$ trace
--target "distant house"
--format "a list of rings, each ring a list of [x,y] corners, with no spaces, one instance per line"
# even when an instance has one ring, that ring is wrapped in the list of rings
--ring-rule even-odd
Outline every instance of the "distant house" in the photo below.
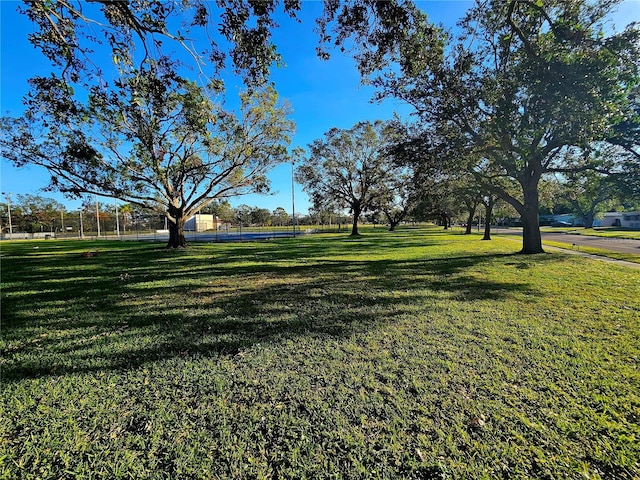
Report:
[[[572,226],[582,226],[582,222],[573,215],[568,213],[563,214],[539,215],[539,222],[540,226],[547,226],[552,225],[558,223],[565,223]]]
[[[223,223],[217,216],[210,214],[196,214],[188,219],[184,226],[185,231],[192,231],[201,232],[209,230],[216,230],[220,229]]]
[[[630,212],[608,212],[604,214],[604,217],[601,221],[600,226],[605,227],[618,227],[625,228],[640,229],[640,211],[632,211]]]

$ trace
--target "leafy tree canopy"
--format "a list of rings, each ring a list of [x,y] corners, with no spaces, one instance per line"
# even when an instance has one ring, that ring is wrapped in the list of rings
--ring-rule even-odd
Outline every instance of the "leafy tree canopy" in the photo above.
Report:
[[[315,140],[309,147],[311,152],[308,157],[303,159],[296,172],[296,178],[310,196],[314,205],[337,205],[341,207],[348,207],[353,215],[352,235],[358,235],[357,225],[360,214],[375,209],[389,197],[387,178],[397,178],[392,160],[387,151],[388,143],[385,123],[378,121],[374,123],[368,122],[360,122],[350,129],[340,129],[334,128],[324,134],[324,138]]]
[[[272,39],[272,33],[279,26],[277,17],[281,13],[296,20],[302,5],[301,0],[219,0],[212,2],[201,0],[149,0],[133,2],[105,0],[28,1],[19,9],[38,26],[28,39],[55,65],[63,71],[63,77],[72,83],[84,78],[95,79],[103,76],[105,66],[95,62],[95,52],[107,49],[113,62],[123,70],[146,63],[149,59],[168,60],[179,49],[185,52],[180,63],[215,80],[219,80],[221,71],[230,67],[249,85],[260,85],[267,79],[270,67],[283,61]],[[414,28],[423,15],[410,0],[397,0],[381,2],[374,0],[325,0],[323,14],[317,21],[320,40],[317,54],[326,59],[332,46],[346,48],[350,36],[356,31],[366,43],[370,59],[380,62],[394,52],[399,38]]]
[[[2,118],[0,146],[3,155],[18,165],[29,163],[45,166],[51,174],[52,188],[75,195],[87,193],[111,196],[149,208],[160,207],[166,212],[173,228],[170,244],[176,246],[185,244],[182,229],[185,219],[215,199],[252,192],[262,192],[268,189],[267,171],[275,164],[287,158],[287,148],[294,126],[287,118],[289,107],[279,102],[274,88],[268,87],[241,94],[241,107],[238,113],[225,110],[224,106],[213,101],[209,91],[193,82],[181,78],[162,63],[151,69],[136,70],[117,79],[112,83],[92,86],[87,102],[78,101],[65,80],[55,76],[34,79],[26,116],[17,119]]]

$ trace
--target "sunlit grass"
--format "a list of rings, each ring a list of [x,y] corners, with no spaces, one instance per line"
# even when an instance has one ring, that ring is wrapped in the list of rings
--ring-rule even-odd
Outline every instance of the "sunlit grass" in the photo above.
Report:
[[[640,254],[627,253],[623,252],[617,252],[588,246],[580,245],[578,251],[594,255],[636,263],[640,263]],[[543,244],[560,248],[571,250],[577,248],[571,243],[560,242],[543,239]]]
[[[365,229],[362,237],[319,235],[275,241],[234,244],[196,244],[185,250],[167,251],[158,244],[127,242],[11,242],[2,244],[2,389],[0,408],[0,476],[6,478],[494,478],[637,478],[640,473],[640,375],[640,271],[560,254],[520,256],[518,243],[497,237],[493,241],[431,229],[406,229],[394,233]],[[82,254],[90,249],[99,255],[86,259]]]
[[[541,227],[541,231],[556,233],[566,233],[578,235],[594,236],[610,238],[635,239],[640,240],[640,230],[635,230],[616,227],[599,227],[586,229],[582,227]]]
[[[612,227],[596,227],[598,228],[586,229],[578,229],[570,233],[576,234],[598,236],[613,238],[634,239],[640,240],[640,230],[635,230]]]

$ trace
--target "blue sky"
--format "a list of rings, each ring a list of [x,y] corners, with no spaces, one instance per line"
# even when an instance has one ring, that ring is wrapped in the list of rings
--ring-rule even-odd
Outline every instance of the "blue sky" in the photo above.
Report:
[[[273,68],[272,77],[281,96],[292,104],[294,111],[292,118],[298,124],[292,146],[305,147],[332,127],[347,128],[362,120],[389,119],[395,112],[407,117],[411,111],[408,106],[393,100],[387,100],[381,104],[370,104],[373,88],[361,86],[358,72],[352,59],[336,50],[329,61],[319,61],[314,53],[318,38],[314,31],[314,21],[322,12],[322,1],[306,1],[300,14],[301,24],[282,18],[281,27],[274,34],[274,40],[283,58],[286,68]],[[0,0],[1,39],[0,66],[0,111],[5,115],[18,116],[22,110],[21,100],[28,90],[27,79],[37,74],[45,75],[52,70],[48,61],[28,43],[27,36],[34,28],[26,17],[16,12],[18,1]],[[0,166],[0,191],[15,194],[36,194],[57,199],[71,210],[79,208],[80,200],[69,200],[58,194],[40,191],[48,184],[48,173],[42,169],[33,166],[17,169],[2,158]],[[271,172],[273,195],[253,195],[234,198],[231,203],[235,206],[243,203],[273,210],[280,205],[290,212],[291,207],[291,165],[280,165]],[[433,21],[452,27],[472,3],[468,1],[442,0],[418,2]],[[640,21],[640,0],[631,0],[622,3],[613,19],[616,26],[621,27],[633,21]],[[308,198],[297,185],[295,191],[296,212],[306,213],[309,206]],[[230,78],[226,81],[228,101],[242,89],[241,82]]]

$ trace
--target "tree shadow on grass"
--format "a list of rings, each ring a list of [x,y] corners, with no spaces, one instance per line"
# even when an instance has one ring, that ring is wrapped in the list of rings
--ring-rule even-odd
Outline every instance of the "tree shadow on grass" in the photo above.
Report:
[[[128,369],[164,359],[185,356],[233,356],[255,345],[280,342],[304,336],[339,338],[373,329],[421,307],[425,316],[438,315],[426,306],[432,295],[466,300],[487,299],[499,300],[520,294],[535,293],[525,280],[519,283],[480,279],[464,273],[489,262],[505,263],[511,256],[502,254],[404,260],[341,260],[340,255],[350,253],[349,246],[306,245],[302,248],[291,243],[273,243],[267,248],[243,245],[185,253],[167,252],[154,247],[128,249],[119,247],[88,259],[65,255],[33,256],[7,279],[3,277],[3,340],[2,381],[12,382],[27,378],[106,370]],[[337,257],[327,261],[328,251]]]

